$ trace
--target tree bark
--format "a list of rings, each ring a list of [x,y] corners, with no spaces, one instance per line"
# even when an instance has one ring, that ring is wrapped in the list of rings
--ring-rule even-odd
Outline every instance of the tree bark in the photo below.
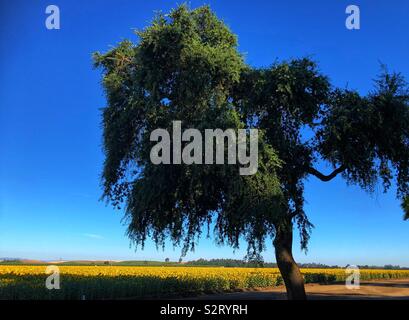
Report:
[[[281,223],[276,225],[276,233],[274,241],[275,253],[277,264],[283,278],[286,288],[288,300],[306,300],[306,295],[304,285],[304,280],[299,268],[294,259],[292,253],[293,231],[293,225],[290,218],[285,218]]]
[[[345,172],[346,167],[342,165],[338,168],[334,170],[331,174],[327,175],[322,174],[322,173],[315,169],[311,167],[308,168],[308,173],[313,175],[315,176],[322,181],[327,182],[331,180],[337,176],[338,174],[343,172],[344,170]]]

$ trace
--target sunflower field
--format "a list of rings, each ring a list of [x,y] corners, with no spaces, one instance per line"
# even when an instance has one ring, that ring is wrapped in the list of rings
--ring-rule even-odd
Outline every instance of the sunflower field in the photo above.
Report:
[[[279,286],[284,283],[278,269],[272,268],[234,268],[212,267],[165,267],[149,266],[144,267],[134,266],[59,266],[60,289],[46,289],[46,279],[51,275],[46,273],[46,266],[1,265],[0,270],[0,299],[113,299],[136,298],[151,298],[175,296],[189,296],[202,293],[224,292],[237,290]],[[344,269],[301,269],[306,283],[332,283],[346,280],[347,275]],[[362,269],[360,273],[360,280],[409,278],[409,270],[377,270]]]

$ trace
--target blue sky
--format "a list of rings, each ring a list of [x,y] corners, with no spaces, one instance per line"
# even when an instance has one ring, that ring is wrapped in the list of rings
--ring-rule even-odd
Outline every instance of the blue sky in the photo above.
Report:
[[[103,159],[101,144],[100,110],[105,104],[98,71],[92,69],[91,53],[95,51],[105,51],[122,39],[137,40],[131,29],[146,27],[156,10],[166,11],[176,5],[175,1],[99,1],[95,0],[73,1],[2,1],[0,7],[0,256],[46,259],[179,259],[180,248],[167,247],[165,251],[157,251],[152,243],[148,243],[144,251],[132,249],[121,222],[122,214],[101,203],[100,175]],[[247,62],[255,66],[268,66],[272,61],[309,55],[318,61],[321,69],[337,86],[353,88],[365,93],[371,90],[380,62],[386,63],[390,69],[400,71],[408,80],[409,28],[409,3],[405,1],[295,1],[220,0],[216,1],[190,1],[192,8],[207,2],[239,37],[239,50],[245,54]],[[327,184],[312,178],[306,184],[307,212],[315,227],[307,256],[300,251],[297,241],[294,247],[296,261],[335,264],[397,264],[409,266],[409,222],[403,222],[401,210],[392,190],[387,196],[380,190],[373,195],[368,195],[355,186],[348,186],[340,177]],[[234,253],[230,247],[217,247],[212,240],[202,239],[195,253],[189,253],[185,259],[208,258],[243,258],[246,245]],[[345,7],[350,4],[359,5],[361,10],[361,29],[353,31],[345,29]],[[61,30],[45,29],[45,7],[50,4],[58,5],[61,12]],[[267,261],[274,261],[274,251],[269,243],[264,256]]]

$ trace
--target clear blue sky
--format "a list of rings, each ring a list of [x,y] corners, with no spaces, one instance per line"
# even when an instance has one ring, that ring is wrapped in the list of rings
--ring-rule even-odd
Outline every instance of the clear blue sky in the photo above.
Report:
[[[51,259],[150,259],[179,259],[180,249],[169,246],[162,252],[149,243],[144,251],[131,249],[121,221],[122,213],[114,210],[98,200],[101,194],[100,175],[103,159],[101,144],[100,108],[105,105],[98,72],[92,69],[91,55],[95,50],[104,51],[124,38],[137,40],[131,29],[144,27],[151,19],[155,10],[165,11],[175,6],[176,2],[159,0],[107,1],[88,0],[78,1],[1,1],[0,10],[0,256]],[[277,60],[308,55],[319,61],[321,69],[338,86],[354,88],[365,94],[370,89],[380,61],[409,78],[409,1],[295,1],[219,0],[207,2],[239,37],[240,51],[245,53],[247,62],[255,66],[266,66]],[[312,178],[306,183],[307,212],[315,225],[308,255],[302,254],[295,243],[295,255],[298,262],[319,262],[331,264],[397,264],[409,266],[409,222],[403,222],[401,209],[392,192],[386,195],[380,191],[371,196],[353,186],[349,187],[339,178],[329,183],[322,183]],[[202,239],[195,253],[190,253],[185,259],[228,257],[243,258],[246,246],[235,253],[228,247],[217,247],[212,240]],[[361,30],[350,31],[345,28],[345,7],[350,4],[358,4],[361,10]],[[57,4],[61,11],[61,30],[45,29],[45,7],[50,4]],[[270,243],[264,256],[267,261],[274,261],[274,252]],[[192,7],[199,6],[203,1],[191,1]]]

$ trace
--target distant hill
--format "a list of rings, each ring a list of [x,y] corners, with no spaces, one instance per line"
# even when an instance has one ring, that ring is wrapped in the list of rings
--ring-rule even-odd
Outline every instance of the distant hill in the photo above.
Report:
[[[176,262],[163,262],[159,261],[141,260],[127,260],[123,261],[99,260],[94,261],[92,260],[79,260],[75,261],[65,261],[58,264],[63,265],[104,265],[127,266],[173,266],[182,265]]]
[[[142,260],[128,260],[124,261],[114,260],[61,260],[49,261],[29,259],[13,258],[0,258],[0,264],[3,265],[50,265],[48,264],[59,265],[75,266],[84,265],[82,266],[91,265],[96,265],[101,266],[106,265],[129,266],[173,266],[182,265],[185,263],[169,262],[158,261]]]
[[[260,261],[256,262],[252,262],[236,259],[209,259],[211,260],[201,259],[184,262],[141,260],[126,260],[122,261],[116,260],[64,260],[48,261],[32,259],[10,258],[0,258],[0,265],[56,265],[75,266],[110,266],[172,266],[201,267],[257,267],[274,268],[278,266],[274,263]],[[384,269],[407,270],[409,268],[396,265],[375,266],[363,265],[359,265],[359,269]],[[298,265],[302,268],[345,268],[345,266],[339,266],[335,265],[331,266],[318,263],[306,263]]]
[[[39,260],[29,259],[10,258],[0,258],[0,264],[9,264],[13,265],[26,264],[28,265],[47,264],[47,262]]]

